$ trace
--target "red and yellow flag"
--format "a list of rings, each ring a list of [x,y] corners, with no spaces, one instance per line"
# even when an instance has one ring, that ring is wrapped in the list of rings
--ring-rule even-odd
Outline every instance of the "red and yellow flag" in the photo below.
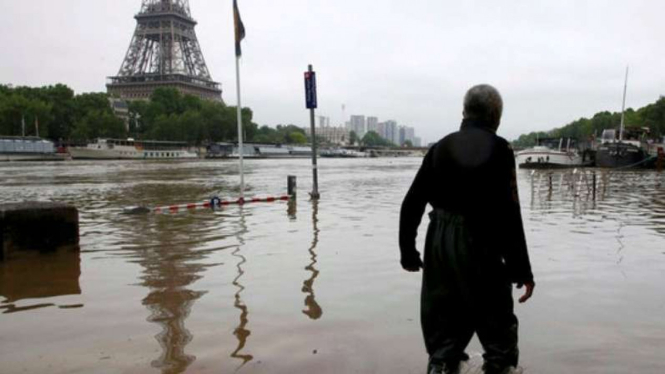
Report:
[[[234,0],[234,15],[235,37],[235,44],[236,56],[240,57],[242,55],[241,46],[241,42],[245,37],[245,30],[244,25],[241,19],[237,3],[237,0]]]

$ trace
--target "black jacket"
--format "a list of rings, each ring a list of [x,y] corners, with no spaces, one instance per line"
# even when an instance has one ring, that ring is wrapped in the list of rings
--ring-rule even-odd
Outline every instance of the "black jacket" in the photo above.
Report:
[[[427,204],[451,213],[462,215],[469,224],[475,243],[482,246],[505,263],[511,281],[517,283],[533,280],[523,227],[517,189],[514,153],[506,140],[498,136],[487,124],[477,121],[464,120],[460,130],[445,137],[429,150],[401,207],[399,241],[403,265],[417,265],[419,256],[415,243],[418,227]]]

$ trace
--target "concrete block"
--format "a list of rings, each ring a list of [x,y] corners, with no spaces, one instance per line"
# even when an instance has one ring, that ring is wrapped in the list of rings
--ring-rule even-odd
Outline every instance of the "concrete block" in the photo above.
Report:
[[[12,252],[23,251],[53,251],[66,246],[77,246],[79,242],[79,222],[77,209],[66,204],[47,202],[25,202],[21,203],[0,204],[0,260],[7,258]]]

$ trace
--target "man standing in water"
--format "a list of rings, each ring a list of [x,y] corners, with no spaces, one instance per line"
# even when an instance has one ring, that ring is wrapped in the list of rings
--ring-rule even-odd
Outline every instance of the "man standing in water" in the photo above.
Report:
[[[513,311],[512,284],[520,288],[526,285],[526,293],[518,300],[525,303],[531,296],[535,287],[525,239],[517,190],[514,154],[508,142],[496,135],[503,109],[503,101],[498,91],[490,85],[478,85],[469,90],[464,99],[463,121],[460,130],[445,137],[430,149],[407,194],[401,208],[399,241],[402,267],[407,271],[416,272],[423,268],[423,278],[421,298],[421,322],[426,347],[429,354],[428,373],[459,373],[460,362],[468,360],[465,349],[476,332],[484,350],[484,372],[488,374],[505,374],[518,365],[518,321]],[[416,235],[427,203],[433,207],[427,234],[423,262],[416,248]]]

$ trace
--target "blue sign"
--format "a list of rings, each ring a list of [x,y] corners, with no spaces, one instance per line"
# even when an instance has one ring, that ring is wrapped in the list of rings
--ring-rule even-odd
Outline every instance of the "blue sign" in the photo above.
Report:
[[[316,76],[316,72],[305,72],[305,81],[306,101],[306,105],[307,109],[317,109],[317,93]]]

